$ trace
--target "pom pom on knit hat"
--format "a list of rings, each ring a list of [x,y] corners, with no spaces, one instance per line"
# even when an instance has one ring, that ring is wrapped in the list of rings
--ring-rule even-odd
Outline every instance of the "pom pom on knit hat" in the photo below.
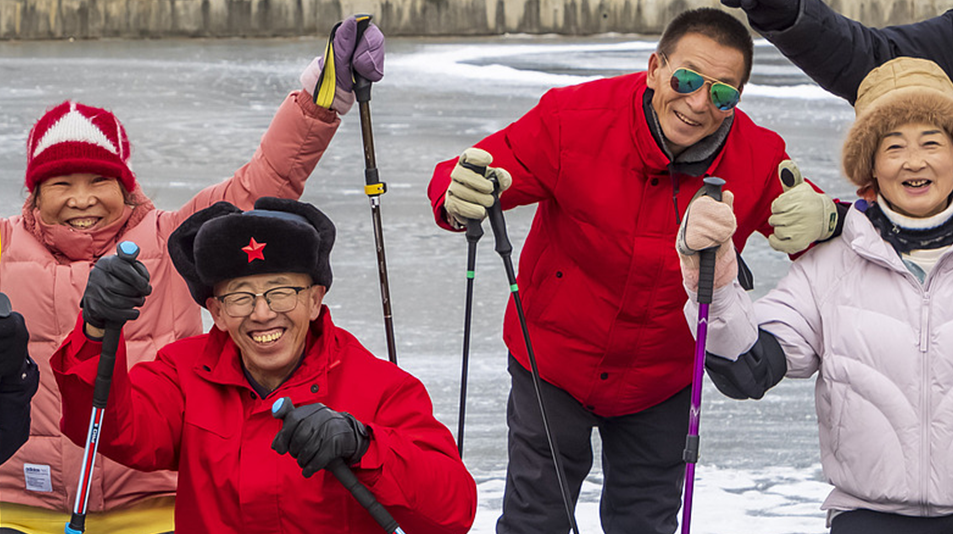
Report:
[[[82,173],[91,173],[118,180],[128,192],[133,192],[136,184],[135,176],[129,164],[130,146],[125,129],[112,112],[72,101],[66,101],[48,110],[34,125],[27,140],[27,164],[25,184],[32,193],[38,184],[51,177]]]
[[[288,199],[262,197],[255,202],[254,210],[243,212],[232,204],[222,201],[191,215],[169,236],[168,249],[173,263],[179,273],[186,281],[194,300],[204,308],[216,284],[225,280],[268,273],[302,273],[310,275],[314,284],[330,288],[332,279],[329,257],[335,238],[335,227],[326,215],[310,204]]]

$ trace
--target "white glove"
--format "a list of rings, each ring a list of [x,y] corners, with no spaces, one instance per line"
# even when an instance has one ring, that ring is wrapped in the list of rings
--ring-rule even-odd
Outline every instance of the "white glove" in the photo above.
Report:
[[[801,252],[817,241],[822,241],[831,237],[837,225],[838,214],[833,200],[825,194],[816,192],[812,186],[804,181],[796,165],[791,160],[786,160],[779,165],[779,174],[788,173],[786,179],[782,178],[784,192],[773,201],[771,207],[772,213],[768,221],[775,231],[768,239],[771,246],[776,250],[789,254]]]
[[[691,202],[679,229],[676,245],[679,254],[684,286],[692,292],[697,292],[699,274],[700,258],[698,251],[717,247],[714,283],[714,289],[725,286],[737,276],[737,261],[733,243],[731,239],[737,228],[737,224],[733,209],[733,194],[729,191],[724,191],[722,195],[723,202],[719,202],[709,196],[699,196]]]
[[[444,206],[450,223],[457,227],[465,227],[467,220],[483,220],[486,216],[486,209],[494,204],[494,187],[493,178],[499,185],[499,194],[509,188],[512,182],[512,178],[509,172],[501,168],[493,168],[488,166],[492,161],[492,156],[486,151],[476,148],[468,148],[461,156],[451,174],[451,182],[445,195]],[[482,175],[463,165],[464,163],[479,167],[486,167],[486,174]]]

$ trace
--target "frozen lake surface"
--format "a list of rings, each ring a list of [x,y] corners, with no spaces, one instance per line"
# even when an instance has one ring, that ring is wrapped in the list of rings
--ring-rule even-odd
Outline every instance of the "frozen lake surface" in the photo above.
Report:
[[[423,380],[433,397],[437,417],[457,432],[467,244],[465,238],[436,228],[425,192],[433,167],[524,114],[548,88],[644,69],[655,44],[652,38],[613,35],[584,38],[514,36],[460,40],[438,39],[389,39],[384,81],[374,85],[371,105],[378,166],[389,191],[381,201],[399,364]],[[176,209],[202,188],[226,177],[250,158],[281,99],[296,86],[299,72],[325,44],[315,39],[286,40],[188,40],[0,43],[0,209],[2,217],[19,213],[24,200],[25,139],[31,124],[48,108],[68,98],[113,110],[127,127],[133,148],[133,166],[146,192],[161,209]],[[701,456],[697,472],[692,531],[701,534],[810,534],[826,532],[824,514],[818,509],[829,489],[820,471],[812,380],[781,383],[761,401],[733,402],[706,382],[701,419]],[[336,222],[339,237],[331,258],[336,280],[326,300],[337,324],[351,331],[379,356],[386,357],[370,211],[363,189],[363,156],[357,107],[349,114],[309,182],[302,199],[316,204]],[[478,252],[464,459],[480,486],[480,507],[473,533],[491,533],[500,508],[506,459],[505,401],[508,390],[505,348],[501,339],[503,310],[509,293],[501,261],[487,237]],[[805,175],[835,196],[853,199],[853,190],[840,175],[839,149],[854,112],[846,103],[823,92],[765,42],[758,42],[753,76],[740,105],[757,123],[780,132]],[[743,254],[756,276],[758,297],[786,273],[788,261],[756,234]],[[577,514],[582,533],[600,532],[597,509],[602,475],[597,462],[584,488]],[[516,258],[534,211],[529,207],[506,212]]]

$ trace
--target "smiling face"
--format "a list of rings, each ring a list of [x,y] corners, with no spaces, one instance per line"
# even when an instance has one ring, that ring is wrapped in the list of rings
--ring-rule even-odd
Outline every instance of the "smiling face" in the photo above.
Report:
[[[658,116],[660,126],[671,150],[676,155],[718,130],[726,118],[732,115],[733,110],[723,111],[713,105],[710,96],[710,82],[704,84],[702,88],[690,94],[680,94],[671,87],[671,76],[676,69],[684,67],[739,89],[745,74],[745,58],[740,50],[720,44],[712,38],[696,33],[687,33],[677,42],[672,53],[667,55],[667,62],[657,53],[653,53],[649,61],[647,84],[654,91],[652,106]]]
[[[953,141],[948,133],[936,126],[927,124],[908,124],[894,129],[883,136],[875,153],[873,175],[881,194],[895,210],[910,217],[921,218],[932,216],[942,211],[948,206],[950,194],[953,190]]]
[[[108,225],[123,217],[125,198],[123,190],[118,180],[89,173],[80,173],[46,179],[37,186],[35,193],[35,204],[43,221],[47,224],[68,226],[80,230],[94,230]]]
[[[245,317],[233,317],[226,313],[222,303],[215,297],[207,299],[206,305],[216,325],[220,330],[227,331],[238,347],[245,367],[260,385],[272,390],[282,383],[296,367],[303,354],[310,323],[319,316],[325,290],[324,286],[312,285],[310,276],[299,273],[279,273],[254,275],[227,280],[216,285],[213,292],[217,296],[238,292],[260,294],[277,287],[311,287],[298,292],[296,307],[289,312],[273,312],[263,297],[256,297],[251,314]]]

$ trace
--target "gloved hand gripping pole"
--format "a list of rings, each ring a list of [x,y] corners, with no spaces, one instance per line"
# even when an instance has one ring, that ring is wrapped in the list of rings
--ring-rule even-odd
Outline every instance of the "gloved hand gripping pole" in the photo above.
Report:
[[[683,515],[681,527],[682,534],[689,534],[691,518],[695,469],[699,451],[699,427],[702,389],[706,348],[709,305],[712,301],[717,246],[697,252],[700,256],[699,279],[697,293],[698,308],[697,330],[694,358],[689,426],[683,458],[686,464]],[[722,178],[708,177],[704,179],[705,194],[720,202],[723,198],[721,189],[725,182]]]
[[[364,153],[365,169],[365,193],[369,197],[376,248],[385,331],[389,360],[397,364],[396,344],[386,262],[381,215],[380,198],[386,191],[386,184],[380,180],[376,160],[370,111],[371,89],[371,82],[352,70],[354,81],[354,93],[359,106]],[[359,15],[358,20],[356,42],[360,43],[362,37],[371,20],[372,15]]]
[[[99,440],[103,418],[109,395],[120,333],[124,323],[106,323],[95,383],[92,404],[92,412],[85,447],[74,507],[71,518],[64,531],[67,534],[78,534],[85,531],[85,521]],[[130,263],[134,263],[140,251],[136,243],[124,241],[117,246],[117,255]]]

